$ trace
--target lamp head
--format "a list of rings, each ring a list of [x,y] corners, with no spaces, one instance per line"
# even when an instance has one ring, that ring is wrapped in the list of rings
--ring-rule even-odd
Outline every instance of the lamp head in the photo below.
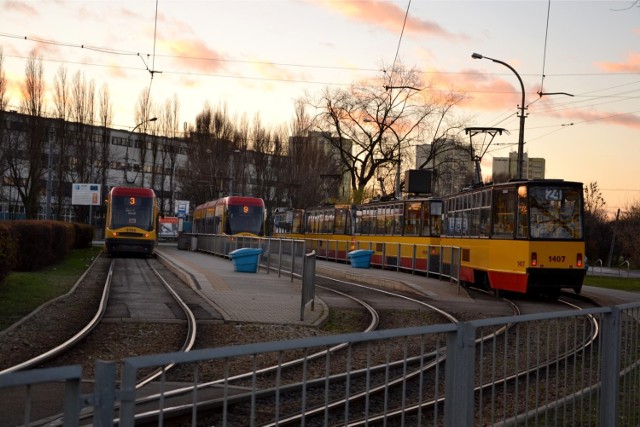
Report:
[[[471,57],[474,59],[483,59],[483,55],[482,55],[478,53],[472,53]]]

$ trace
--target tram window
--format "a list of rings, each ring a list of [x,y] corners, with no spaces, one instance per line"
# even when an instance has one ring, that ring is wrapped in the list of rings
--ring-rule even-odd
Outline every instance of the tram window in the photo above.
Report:
[[[469,228],[470,216],[471,210],[467,209],[462,211],[460,229],[460,235],[463,236],[469,236],[470,231]],[[467,200],[468,202],[468,197]]]
[[[527,197],[527,187],[523,185],[518,188],[517,194],[518,198],[517,221],[518,226],[517,229],[517,238],[529,238],[529,226],[529,219]]]
[[[406,208],[404,230],[404,235],[418,235],[420,221],[421,207],[420,203],[407,203]]]
[[[469,235],[472,236],[476,236],[480,235],[480,209],[476,207],[473,208],[475,209],[470,210],[470,224]]]
[[[486,206],[481,208],[479,214],[480,214],[479,235],[485,237],[490,235],[490,224],[491,212],[490,207]]]
[[[362,211],[358,208],[355,213],[355,225],[354,230],[356,234],[362,234]]]
[[[345,234],[346,218],[346,213],[347,213],[345,209],[336,209],[335,216],[335,227],[334,234],[341,234],[339,235]]]
[[[373,229],[372,230],[372,234],[384,234],[385,218],[385,212],[383,207],[377,207],[379,208],[374,208],[373,212],[374,216],[374,222],[372,222]]]
[[[581,189],[576,187],[530,187],[529,192],[529,199],[531,210],[531,238],[560,239],[582,239],[582,222]]]
[[[438,236],[442,234],[442,209],[443,205],[442,202],[434,202],[430,204],[429,215],[429,221],[431,229],[431,235]]]
[[[422,230],[420,231],[420,235],[423,236],[427,236],[431,235],[430,230],[430,207],[429,202],[424,202],[422,205]]]
[[[498,189],[494,195],[494,203],[493,207],[494,217],[493,219],[494,225],[493,235],[499,237],[513,237],[513,234],[515,222],[515,203],[516,199],[515,194],[515,188],[507,188],[505,189]]]
[[[490,190],[486,190],[485,193],[486,199],[484,205],[485,206],[490,208],[492,204],[492,193]]]
[[[324,213],[322,221],[322,228],[321,232],[327,234],[333,233],[334,228],[335,224],[335,214],[333,210],[326,210]]]
[[[295,212],[293,216],[293,218],[291,226],[291,231],[294,233],[299,233],[303,232],[302,225],[301,213],[299,212]]]
[[[386,209],[385,222],[385,234],[394,235],[402,235],[402,205],[398,204],[399,205],[393,205]]]
[[[456,236],[460,234],[460,212],[458,211],[448,212],[447,218],[448,220],[448,229],[447,234],[449,235]]]

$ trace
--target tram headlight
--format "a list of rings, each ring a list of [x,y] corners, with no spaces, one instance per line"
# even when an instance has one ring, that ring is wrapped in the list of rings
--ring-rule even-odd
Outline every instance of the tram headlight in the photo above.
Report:
[[[583,266],[583,255],[580,253],[577,254],[576,264],[578,268],[584,267]]]
[[[537,266],[537,252],[532,252],[531,255],[531,264],[533,267]]]

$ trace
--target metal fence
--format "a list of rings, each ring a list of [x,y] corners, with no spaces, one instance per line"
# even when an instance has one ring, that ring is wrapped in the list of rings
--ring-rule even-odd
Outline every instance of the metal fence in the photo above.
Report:
[[[436,245],[426,245],[410,243],[391,243],[376,241],[360,241],[317,239],[303,239],[306,245],[307,250],[314,250],[318,258],[339,262],[348,262],[348,256],[351,251],[358,250],[370,250],[374,251],[370,264],[375,267],[390,270],[402,271],[413,274],[419,273],[429,276],[437,276],[442,279],[448,279],[453,282],[458,282],[460,271],[460,247]]]
[[[237,249],[246,248],[262,249],[259,261],[259,267],[265,269],[267,273],[287,274],[294,278],[304,278],[305,258],[311,250],[307,250],[305,242],[301,240],[265,238],[246,236],[231,236],[223,235],[182,233],[179,237],[178,248],[184,250],[200,251],[228,258],[230,253]]]
[[[116,416],[120,426],[132,426],[143,421],[172,426],[174,413],[180,410],[183,425],[280,425],[294,412],[315,407],[331,407],[330,411],[315,411],[319,418],[312,422],[310,414],[294,425],[364,425],[385,422],[391,425],[422,425],[426,426],[529,425],[634,426],[640,425],[640,303],[611,307],[475,320],[466,322],[245,345],[129,358],[121,362],[97,362],[93,390],[81,393],[79,367],[71,367],[26,371],[0,376],[2,395],[24,393],[24,407],[14,409],[26,426],[33,422],[31,396],[40,382],[63,382],[66,386],[64,397],[64,425],[79,425],[80,412],[93,411],[91,422],[97,426],[112,426]],[[146,371],[174,363],[181,374],[178,385],[170,370],[148,388],[136,389],[136,383]],[[360,396],[360,400],[336,406],[337,399]],[[296,357],[301,364],[295,369],[289,361]],[[293,405],[286,396],[293,392],[297,393]],[[338,413],[337,422],[330,414]]]

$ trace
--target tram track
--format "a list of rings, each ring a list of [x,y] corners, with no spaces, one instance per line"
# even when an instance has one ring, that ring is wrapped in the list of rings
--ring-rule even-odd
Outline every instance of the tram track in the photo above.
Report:
[[[274,395],[305,393],[309,399],[309,389],[327,390],[327,386],[331,386],[331,396],[321,391],[314,407],[296,414],[289,409],[291,415],[278,419],[278,425],[297,424],[304,418],[306,425],[315,425],[306,421],[316,417],[325,418],[329,412],[339,414],[337,418],[352,420],[346,425],[360,425],[382,419],[392,419],[396,417],[412,417],[417,411],[436,410],[443,402],[441,398],[413,405],[402,397],[414,394],[416,389],[408,383],[418,377],[418,383],[424,382],[430,371],[440,369],[445,359],[446,347],[440,343],[435,346],[436,350],[430,352],[421,350],[419,356],[410,356],[406,353],[396,357],[395,349],[382,352],[383,362],[367,368],[351,366],[344,372],[332,372],[324,376],[311,375],[301,382],[269,387],[255,379],[257,373],[262,376],[278,375],[281,380],[287,376],[299,376],[299,372],[309,370],[310,364],[333,361],[340,352],[354,354],[358,350],[354,347],[337,346],[329,351],[320,352],[289,360],[267,367],[256,369],[221,380],[208,381],[201,385],[202,389],[226,386],[236,382],[238,388],[251,387],[252,391],[222,398],[204,399],[197,404],[197,411],[218,411],[242,406],[253,400],[264,400],[263,406],[257,410],[261,425],[276,425],[272,422],[262,418],[269,409],[274,410]],[[166,392],[163,396],[152,394],[139,400],[140,405],[154,404],[162,398],[169,407],[162,408],[162,416],[166,418],[191,413],[194,409],[192,405],[171,404],[172,392]],[[533,373],[522,372],[517,375],[505,378],[503,384],[495,379],[475,390],[477,394],[499,387],[510,387],[509,383]],[[327,399],[341,393],[339,383],[349,382],[350,389],[361,388],[361,392],[352,392],[352,401],[338,402]],[[382,405],[384,410],[375,411],[365,420],[357,421],[356,414],[362,409],[354,409],[363,405]],[[368,308],[371,318],[367,330],[374,331],[380,323],[380,315],[372,308]],[[137,422],[152,424],[159,414],[147,410],[144,417],[137,418]],[[549,362],[549,368],[539,365],[536,370],[553,369],[553,363],[563,363],[572,356],[567,354],[554,361]],[[172,374],[162,368],[157,372],[163,382],[172,378]],[[392,292],[355,284],[355,287],[387,294],[391,296]],[[193,387],[185,387],[175,392],[175,396],[193,393]],[[386,406],[391,399],[401,402],[397,411]],[[291,401],[300,401],[296,398],[282,397],[283,405],[289,405]],[[242,417],[251,416],[241,409],[240,415],[226,415]],[[398,293],[398,298],[408,301],[412,299]],[[337,291],[343,298],[353,298],[345,293]],[[345,416],[345,407],[350,407],[351,415]],[[399,389],[400,397],[393,397],[396,393],[395,388]],[[452,315],[448,321],[458,321]],[[149,379],[145,384],[153,383],[154,379]],[[288,374],[296,369],[298,373]],[[214,417],[212,422],[220,421]],[[378,416],[375,412],[385,413]]]
[[[104,358],[104,348],[110,348],[108,359],[115,360],[130,356],[132,351],[137,353],[165,351],[189,351],[194,347],[197,331],[197,322],[194,313],[167,281],[150,260],[114,258],[107,260],[99,256],[81,278],[75,288],[102,287],[99,301],[90,295],[96,293],[95,289],[89,292],[84,288],[82,293],[77,290],[38,310],[25,318],[12,329],[23,327],[32,332],[49,319],[62,307],[73,305],[82,305],[84,311],[95,309],[95,313],[87,323],[81,325],[73,324],[79,331],[63,342],[49,341],[52,348],[47,348],[36,355],[31,355],[26,359],[5,368],[1,373],[15,372],[32,368],[58,366],[79,363],[87,364],[87,361]],[[184,331],[182,344],[172,348],[165,346],[161,349],[147,344],[144,340],[145,335],[153,338],[169,326],[174,330],[176,325],[157,324],[158,332],[152,332],[153,324],[148,323],[148,319],[137,319],[133,322],[113,322],[105,318],[110,297],[116,287],[113,282],[123,279],[114,279],[114,273],[119,264],[135,263],[135,271],[145,267],[165,291],[182,311],[185,322],[179,321]],[[143,388],[171,369],[174,365],[170,364],[150,372],[146,372],[136,385],[137,389]],[[61,423],[61,415],[48,415],[39,421],[34,421],[32,425],[57,425]],[[120,328],[126,334],[137,330],[139,339],[125,339],[124,344],[118,337]],[[102,269],[95,266],[108,261],[109,267],[105,278],[101,285],[96,275],[100,277]],[[88,419],[92,415],[84,411],[81,419]],[[93,370],[87,369],[87,380],[89,380]],[[65,328],[65,323],[59,323],[58,329]],[[126,344],[132,343],[133,349]],[[170,346],[172,340],[166,340]],[[121,349],[127,352],[118,353]],[[93,268],[100,270],[91,272]]]
[[[283,384],[285,377],[300,377],[300,373],[290,376],[285,373],[285,368],[293,368],[294,364],[287,363],[265,369],[260,369],[260,373],[277,370],[281,383],[273,387],[268,387],[266,382],[256,379],[257,371],[250,372],[237,376],[210,382],[205,386],[217,386],[232,387],[233,381],[242,378],[250,378],[252,383],[244,384],[252,391],[198,403],[197,413],[209,411],[222,411],[221,419],[207,418],[206,422],[212,424],[237,422],[248,417],[263,425],[299,425],[303,418],[306,425],[314,417],[326,417],[328,413],[336,414],[343,408],[382,393],[387,393],[388,388],[400,387],[415,376],[421,376],[430,370],[436,369],[445,360],[443,343],[436,344],[437,350],[426,352],[424,343],[413,348],[414,354],[410,355],[406,346],[392,344],[384,351],[380,351],[378,355],[367,354],[365,359],[356,355],[367,351],[352,345],[346,349],[347,361],[340,361],[337,350],[315,353],[303,359],[299,359],[294,363],[303,363],[305,380]],[[437,320],[432,319],[433,323],[452,322],[459,322],[454,316],[426,302],[398,293],[360,284],[330,279],[367,292],[374,292],[424,307],[438,314]],[[265,413],[291,412],[290,403],[300,402],[297,393],[302,393],[311,408],[300,413],[278,418],[271,422],[264,418]],[[188,413],[189,408],[181,406],[172,408],[163,407],[162,416],[167,418],[172,411],[176,414]],[[348,399],[328,401],[328,391],[330,387],[332,396],[341,394],[341,390],[352,390]],[[240,413],[230,409],[245,406],[251,402],[251,413],[245,413],[241,408]],[[312,366],[313,360],[321,356],[325,356],[324,365]],[[366,365],[351,364],[351,360],[366,360]],[[339,366],[346,366],[343,372],[331,373]],[[154,415],[147,412],[145,421],[150,423]],[[371,366],[375,357],[381,357],[375,366]],[[185,388],[181,393],[191,393],[193,389]],[[404,353],[397,354],[398,349],[404,349]]]
[[[305,425],[342,425],[341,420],[352,420],[351,415],[364,412],[373,414],[364,419],[344,423],[344,425],[355,426],[366,425],[370,423],[387,422],[396,418],[401,418],[400,425],[417,421],[414,417],[419,412],[424,413],[425,410],[434,411],[444,402],[443,398],[437,398],[413,405],[407,405],[406,396],[417,391],[416,387],[409,385],[413,377],[424,378],[428,371],[434,369],[445,361],[445,357],[437,358],[438,354],[446,352],[446,349],[439,349],[434,353],[422,355],[419,369],[407,370],[410,365],[409,359],[405,356],[402,360],[393,361],[383,366],[375,366],[367,370],[367,377],[375,376],[377,370],[384,370],[386,378],[376,386],[373,381],[367,381],[365,391],[351,393],[348,399],[337,400],[320,404],[311,409],[292,416],[279,418],[274,422],[262,424],[266,426],[285,425],[298,425],[304,420]],[[492,400],[496,398],[496,390],[502,388],[506,396],[518,395],[517,387],[513,392],[513,384],[516,380],[545,371],[557,370],[559,364],[567,362],[570,358],[575,357],[593,344],[597,338],[597,323],[593,317],[589,315],[590,331],[581,342],[576,342],[574,348],[568,348],[563,352],[531,368],[503,378],[494,378],[473,389],[479,400],[483,400],[482,394],[491,391]],[[319,378],[305,384],[296,384],[296,388],[305,388],[305,398],[309,399],[310,389],[317,385],[321,389],[326,388],[327,379]],[[489,334],[476,340],[476,344],[494,341],[508,333],[508,327],[501,331]],[[397,410],[387,407],[388,403],[394,399],[391,395],[395,387],[400,388],[401,397],[395,400],[401,402]],[[389,367],[395,364],[402,366],[402,374],[393,379],[389,379]],[[366,400],[364,409],[353,409],[357,400]],[[491,413],[506,411],[511,409],[497,407],[492,403]],[[575,305],[561,300],[559,304],[565,304],[575,309],[581,309]],[[381,405],[380,415],[375,415],[375,405]],[[366,375],[362,372],[350,372],[349,379],[358,374]],[[567,397],[563,396],[557,401],[565,405]],[[514,420],[523,419],[526,414],[515,415]],[[349,407],[352,414],[346,415],[343,407]],[[339,377],[335,375],[328,381],[332,383]],[[533,411],[549,410],[549,408],[538,408]],[[502,402],[508,402],[510,398],[502,397]],[[317,423],[313,421],[313,417],[320,417]],[[425,390],[419,390],[417,394],[421,395]],[[429,381],[419,381],[420,385]],[[344,373],[341,380],[348,376]],[[484,369],[480,365],[479,372]],[[286,390],[291,391],[293,385]],[[377,393],[383,397],[375,397]],[[335,418],[336,410],[339,415]]]

